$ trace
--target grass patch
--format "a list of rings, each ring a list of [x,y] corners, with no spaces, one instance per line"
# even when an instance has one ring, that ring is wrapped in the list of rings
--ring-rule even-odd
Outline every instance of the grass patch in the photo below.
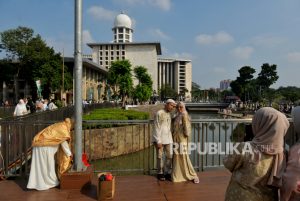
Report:
[[[148,112],[143,112],[131,110],[127,110],[116,108],[107,108],[103,109],[97,109],[87,114],[83,115],[83,120],[148,120],[150,116]],[[84,123],[83,126],[84,129],[89,128],[87,129],[96,128],[107,128],[114,127],[123,126],[125,125],[116,124],[118,125],[110,124],[100,124],[96,123],[90,124]]]
[[[131,110],[125,110],[116,108],[112,108],[110,109],[97,109],[93,111],[88,114],[86,114],[83,116],[83,120],[145,120],[149,119],[149,113],[147,112],[142,112]]]

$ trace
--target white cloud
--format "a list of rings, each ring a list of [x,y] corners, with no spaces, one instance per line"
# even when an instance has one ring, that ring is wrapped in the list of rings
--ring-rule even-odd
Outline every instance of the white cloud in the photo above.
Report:
[[[163,55],[167,55],[169,53],[169,49],[166,47],[162,45],[161,47],[162,53]]]
[[[169,36],[159,29],[157,28],[158,29],[150,30],[150,32],[153,36],[158,37],[162,39],[168,40],[171,38]]]
[[[232,50],[231,52],[234,57],[238,59],[249,59],[251,56],[254,50],[252,47],[245,46],[247,47],[238,47]]]
[[[98,20],[113,20],[117,14],[116,12],[109,10],[106,9],[100,6],[93,6],[89,8],[87,12],[93,17]]]
[[[119,4],[123,4],[134,5],[139,5],[147,3],[146,2],[146,0],[115,0],[113,1]]]
[[[169,11],[171,8],[171,0],[149,0],[150,4],[151,4],[158,7],[163,10],[165,11]]]
[[[83,40],[83,44],[90,43],[94,42],[94,39],[93,39],[91,34],[89,30],[83,30],[82,35]]]
[[[121,0],[128,4],[133,4],[144,3],[144,0]]]
[[[121,4],[125,4],[133,6],[147,5],[145,6],[149,5],[153,6],[165,11],[169,11],[171,8],[171,0],[114,0],[114,2]]]
[[[290,52],[292,53],[288,53],[287,58],[288,61],[292,63],[300,63],[300,52]]]
[[[183,59],[192,60],[194,58],[192,54],[191,53],[183,52],[181,53],[174,53],[169,56],[172,58]]]
[[[223,31],[221,31],[215,34],[216,35],[201,34],[197,36],[196,37],[195,39],[198,44],[206,45],[213,44],[224,44],[229,43],[235,40],[234,39],[230,34],[229,34]]]
[[[65,57],[72,57],[74,52],[74,43],[73,36],[59,36],[58,38],[54,38],[50,37],[46,38],[45,39],[49,47],[53,47],[54,51],[58,53],[60,52],[62,56],[63,53]]]

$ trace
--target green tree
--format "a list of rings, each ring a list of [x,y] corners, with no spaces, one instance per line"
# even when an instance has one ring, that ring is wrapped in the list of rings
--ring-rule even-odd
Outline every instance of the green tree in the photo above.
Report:
[[[32,90],[31,95],[32,93],[33,98],[36,98],[36,89],[35,80],[41,80],[43,91],[43,97],[48,98],[50,93],[55,91],[61,88],[62,84],[61,76],[62,72],[62,60],[61,56],[54,51],[53,48],[48,47],[46,43],[42,39],[40,35],[34,35],[33,29],[25,27],[18,27],[18,28],[5,31],[0,33],[2,45],[1,47],[5,50],[7,58],[6,59],[7,62],[18,61],[17,68],[15,72],[14,77],[18,79],[21,78],[26,80],[30,86]],[[64,82],[65,89],[72,89],[72,73],[66,68],[64,73],[65,77],[65,84]],[[6,68],[5,71],[9,71]]]
[[[6,31],[0,33],[2,45],[1,44],[1,49],[5,50],[7,54],[6,55],[8,59],[13,60],[18,60],[23,61],[23,57],[25,56],[27,51],[28,43],[32,40],[34,31],[32,29],[25,27],[19,26],[18,28],[14,29],[10,29]]]
[[[142,84],[138,84],[140,85],[137,85],[134,91],[134,93],[133,97],[137,99],[142,102],[145,102],[149,100],[152,94],[152,88],[149,87],[149,86]]]
[[[240,76],[239,77],[238,76],[236,80],[232,81],[230,85],[232,90],[236,95],[241,97],[244,101],[247,100],[247,96],[249,97],[250,86],[250,82],[251,82],[254,76],[252,75],[255,73],[255,69],[249,66],[244,66],[238,70]]]
[[[198,83],[192,82],[192,91],[191,89],[192,100],[197,101],[199,101],[201,97],[201,89],[200,85],[196,84]]]
[[[119,61],[114,61],[112,62],[108,72],[108,80],[109,84],[113,86],[113,89],[115,93],[120,95],[122,99],[122,105],[125,106],[125,102],[127,98],[131,93],[133,89],[133,82],[131,72],[131,63],[127,60],[117,60]]]
[[[152,86],[153,82],[151,77],[148,73],[146,68],[142,66],[136,66],[134,70],[135,77],[138,79],[139,83],[135,88],[133,97],[139,100],[140,101],[144,102],[150,99],[150,98],[152,94]]]
[[[168,84],[164,84],[159,90],[159,95],[160,93],[161,100],[164,100],[168,98],[172,98],[175,99],[178,95],[174,89]]]
[[[275,89],[271,88],[267,88],[265,91],[265,96],[266,100],[269,102],[269,106],[278,96],[279,98],[279,95],[277,91]]]
[[[257,80],[259,85],[263,87],[264,89],[268,88],[277,81],[279,77],[276,70],[277,69],[277,65],[273,64],[274,65],[269,65],[268,63],[264,63],[261,67],[261,71],[258,75]]]
[[[258,75],[257,80],[257,84],[259,88],[259,93],[260,97],[262,95],[262,91],[267,89],[278,80],[279,76],[278,77],[276,69],[277,67],[275,64],[271,65],[267,64],[269,63],[264,63],[261,67],[261,71]]]
[[[300,100],[300,88],[298,88],[294,86],[290,86],[286,87],[280,87],[277,91],[278,93],[284,97],[286,101],[290,102],[294,102]]]
[[[138,66],[134,68],[134,73],[136,78],[138,79],[139,83],[139,84],[143,84],[148,86],[152,88],[153,82],[151,77],[148,73],[146,68],[143,66]]]

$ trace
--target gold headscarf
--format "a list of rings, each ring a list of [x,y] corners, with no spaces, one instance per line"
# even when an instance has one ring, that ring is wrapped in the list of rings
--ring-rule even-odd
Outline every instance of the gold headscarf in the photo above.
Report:
[[[60,144],[65,141],[68,141],[70,148],[71,140],[71,130],[72,124],[71,119],[67,118],[62,122],[59,122],[49,126],[38,133],[34,138],[32,144],[33,147],[48,146],[55,146]],[[59,146],[59,148],[57,152],[58,174],[59,177],[71,167],[71,158],[64,153],[61,146]]]
[[[268,185],[276,186],[277,187],[281,186],[282,180],[282,176],[285,166],[284,153],[283,145],[284,147],[284,137],[289,127],[289,123],[285,115],[273,108],[269,107],[265,107],[258,110],[255,114],[252,120],[252,126],[254,137],[250,143],[254,147],[261,152],[269,155],[273,155],[273,161],[271,174],[268,180]],[[257,156],[254,157],[257,158]]]

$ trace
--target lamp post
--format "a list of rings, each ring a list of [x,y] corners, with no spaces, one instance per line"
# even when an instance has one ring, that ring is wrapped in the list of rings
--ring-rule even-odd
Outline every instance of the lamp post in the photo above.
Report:
[[[75,92],[74,90],[75,96],[75,165],[75,170],[80,171],[82,171],[83,166],[81,158],[82,156],[82,92],[81,88],[82,78],[82,27],[82,0],[75,0],[75,49],[74,53],[75,59],[74,65],[75,64],[74,68],[75,72]]]

